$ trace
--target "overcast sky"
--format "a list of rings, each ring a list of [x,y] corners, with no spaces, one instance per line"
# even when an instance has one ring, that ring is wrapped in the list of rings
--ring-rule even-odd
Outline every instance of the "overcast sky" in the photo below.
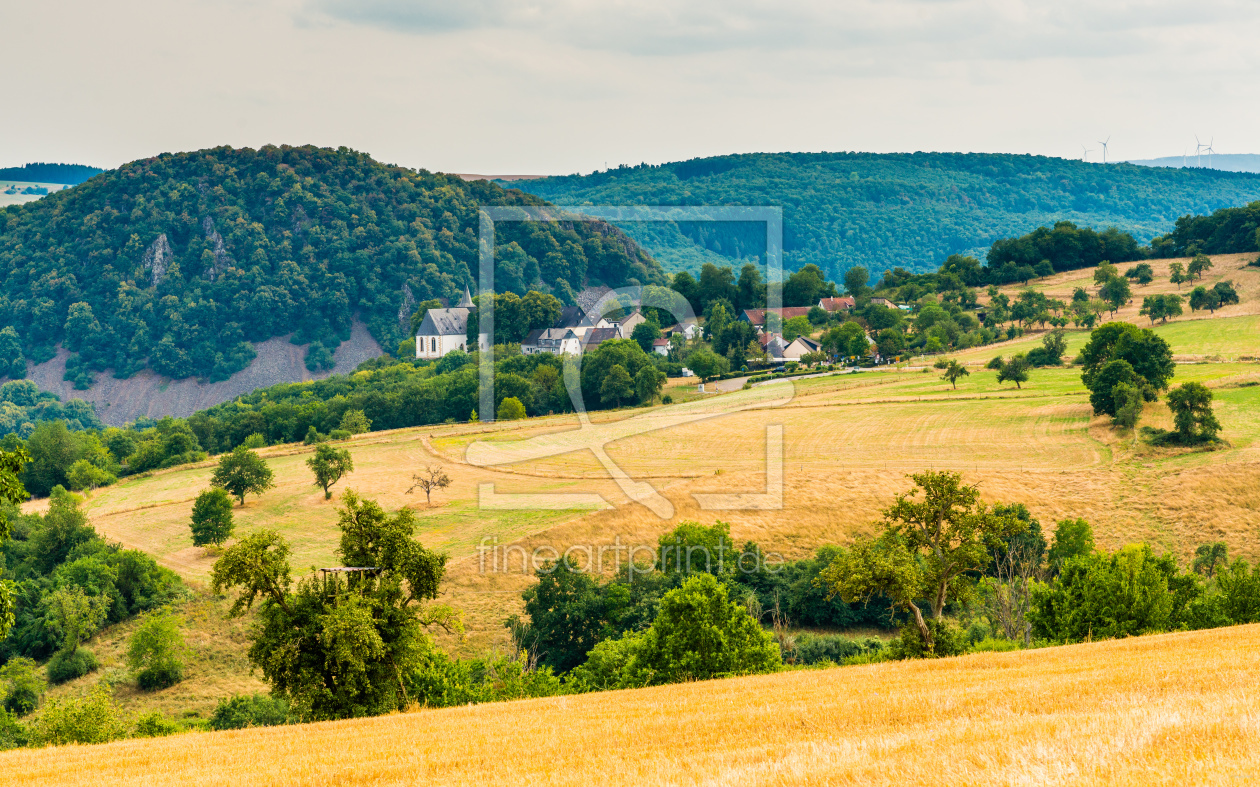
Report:
[[[158,153],[221,145],[312,144],[363,149],[383,161],[443,171],[501,174],[559,174],[736,152],[845,150],[1028,152],[1075,158],[1110,135],[1112,159],[1179,155],[1200,136],[1220,153],[1260,152],[1260,3],[1237,0],[1060,0],[885,0],[881,1],[631,0],[179,0],[5,0],[0,5],[5,70],[0,80],[0,167],[35,161],[66,161],[109,167]]]

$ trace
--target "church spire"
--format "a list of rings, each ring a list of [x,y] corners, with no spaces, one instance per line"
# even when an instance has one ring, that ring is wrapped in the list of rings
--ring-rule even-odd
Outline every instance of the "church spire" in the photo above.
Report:
[[[474,308],[469,289],[466,284],[464,295],[458,306],[461,308]]]

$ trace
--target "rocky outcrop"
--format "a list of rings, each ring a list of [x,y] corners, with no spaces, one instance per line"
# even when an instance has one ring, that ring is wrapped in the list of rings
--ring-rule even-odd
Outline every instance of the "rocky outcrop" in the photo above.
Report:
[[[165,275],[169,262],[174,256],[166,234],[163,233],[150,245],[143,255],[142,262],[144,269],[149,273],[151,286],[156,287],[161,281]]]
[[[171,380],[146,369],[125,380],[115,379],[108,371],[98,376],[97,381],[89,390],[75,390],[70,382],[63,379],[69,352],[59,347],[54,359],[38,365],[28,364],[28,377],[42,389],[58,394],[63,401],[78,398],[93,403],[102,420],[109,425],[120,426],[142,416],[158,418],[168,415],[182,417],[261,388],[281,383],[320,379],[333,374],[347,374],[364,361],[382,354],[382,350],[362,323],[355,322],[349,339],[334,352],[335,367],[329,372],[310,373],[305,366],[306,345],[293,345],[285,338],[275,338],[255,344],[256,357],[250,365],[227,380],[214,383],[201,383],[192,378]]]

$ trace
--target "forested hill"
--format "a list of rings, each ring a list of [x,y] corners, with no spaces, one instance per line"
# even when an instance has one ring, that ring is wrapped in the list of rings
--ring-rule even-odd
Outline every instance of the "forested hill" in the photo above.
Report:
[[[1112,225],[1131,233],[1142,243],[1171,230],[1179,217],[1247,203],[1260,197],[1260,175],[1215,170],[1154,168],[1123,164],[1100,164],[1030,155],[925,153],[902,154],[834,153],[737,154],[654,166],[626,167],[595,173],[509,183],[557,204],[768,205],[784,207],[784,265],[791,270],[813,262],[837,280],[846,268],[860,264],[877,273],[897,266],[916,271],[935,270],[950,253],[981,255],[998,238],[1019,236],[1062,219],[1102,229]],[[668,269],[693,268],[715,254],[730,257],[757,255],[764,230],[750,226],[692,224],[679,227],[627,224],[625,228],[649,248]]]
[[[415,303],[434,297],[454,298],[476,283],[478,207],[484,204],[545,204],[542,200],[488,183],[385,165],[347,148],[267,147],[257,150],[224,147],[139,160],[38,201],[0,210],[0,328],[0,343],[1,371],[20,374],[13,343],[36,363],[50,358],[59,342],[72,353],[65,376],[85,388],[105,368],[124,378],[147,366],[163,375],[221,380],[248,365],[255,355],[250,343],[292,333],[294,343],[308,344],[307,367],[313,370],[332,368],[332,350],[348,337],[354,318],[361,319],[382,347],[392,348],[404,337]],[[662,268],[621,231],[603,223],[507,223],[498,225],[497,290],[549,289],[564,301],[587,284],[664,283]]]
[[[101,168],[75,164],[41,163],[29,163],[20,167],[0,168],[0,180],[10,180],[22,182],[47,183],[77,185],[102,172]]]

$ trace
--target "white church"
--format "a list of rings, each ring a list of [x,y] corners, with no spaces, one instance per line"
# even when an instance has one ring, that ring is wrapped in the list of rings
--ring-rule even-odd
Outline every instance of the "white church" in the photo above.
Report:
[[[455,350],[467,351],[467,342],[466,333],[469,314],[475,308],[469,291],[466,286],[463,298],[457,307],[429,309],[417,331],[416,338],[416,358],[421,359],[438,359]]]

